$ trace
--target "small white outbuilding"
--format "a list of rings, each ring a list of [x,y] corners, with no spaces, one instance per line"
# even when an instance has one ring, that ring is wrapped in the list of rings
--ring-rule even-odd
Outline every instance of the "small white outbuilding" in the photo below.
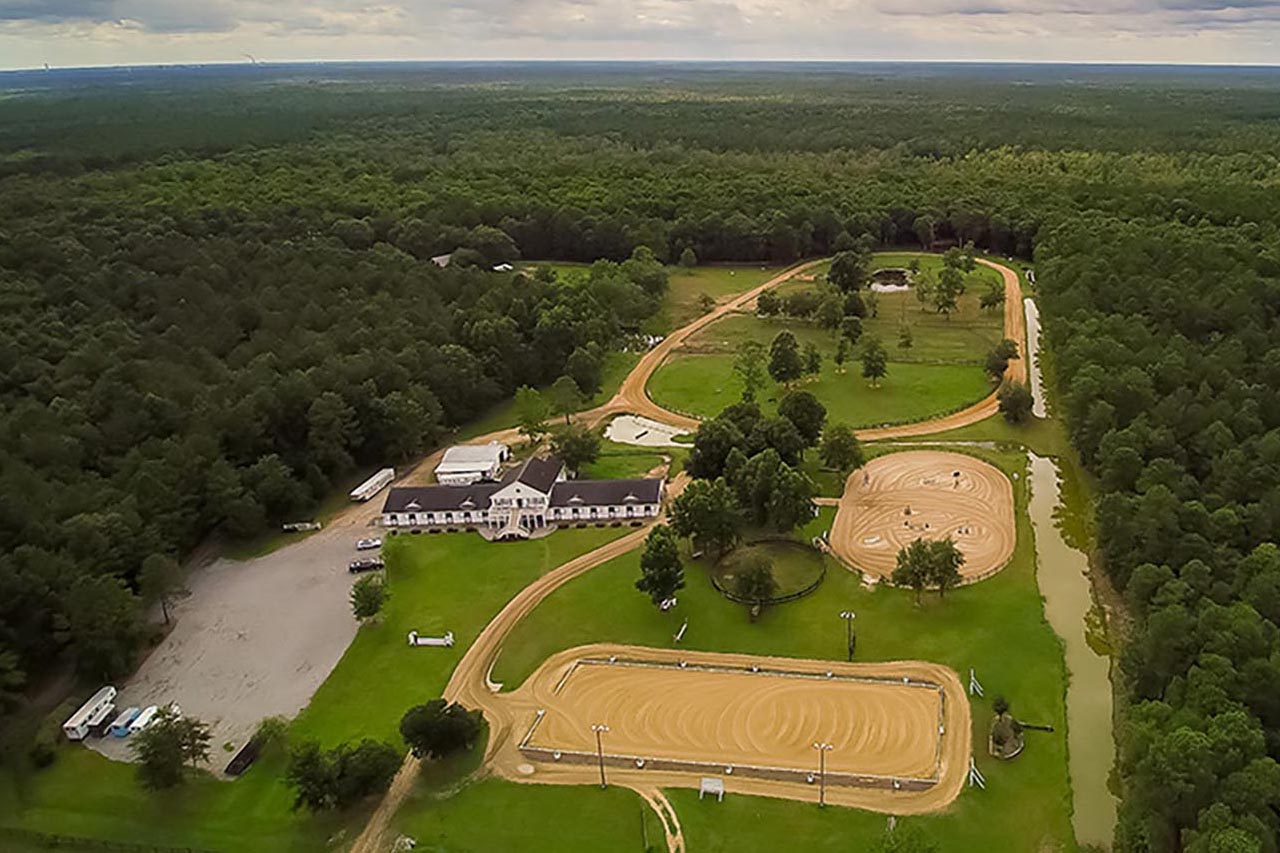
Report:
[[[497,479],[501,473],[503,463],[510,458],[510,451],[507,445],[495,442],[484,445],[461,445],[448,448],[445,452],[441,462],[435,469],[435,475],[438,483],[442,485],[470,485],[479,481]]]

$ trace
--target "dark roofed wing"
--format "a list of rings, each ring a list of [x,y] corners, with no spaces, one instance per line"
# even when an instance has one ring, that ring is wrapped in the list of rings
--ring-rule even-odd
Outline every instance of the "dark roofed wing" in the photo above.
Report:
[[[631,503],[651,504],[659,502],[663,480],[650,478],[617,480],[578,480],[556,483],[551,492],[550,505],[554,507],[620,505]]]

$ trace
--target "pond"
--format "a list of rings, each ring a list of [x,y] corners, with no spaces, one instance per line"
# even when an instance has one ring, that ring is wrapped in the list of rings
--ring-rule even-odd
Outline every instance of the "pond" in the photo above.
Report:
[[[1107,785],[1114,758],[1112,691],[1110,679],[1110,658],[1095,651],[1088,642],[1088,621],[1094,606],[1087,555],[1069,545],[1063,537],[1057,518],[1061,501],[1061,476],[1055,461],[1030,454],[1031,495],[1029,510],[1035,533],[1038,563],[1037,580],[1045,602],[1046,615],[1055,632],[1062,638],[1069,678],[1066,695],[1069,765],[1074,804],[1073,825],[1078,844],[1110,849],[1116,817],[1116,803]]]

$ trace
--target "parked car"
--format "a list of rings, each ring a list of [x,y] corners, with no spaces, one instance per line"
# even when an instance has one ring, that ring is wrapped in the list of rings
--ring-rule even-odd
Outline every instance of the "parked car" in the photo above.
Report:
[[[384,561],[379,557],[369,557],[350,561],[348,569],[350,573],[358,573],[380,569],[384,567]]]
[[[365,538],[357,541],[356,546],[356,550],[368,550],[377,549],[382,546],[382,540],[379,538]]]

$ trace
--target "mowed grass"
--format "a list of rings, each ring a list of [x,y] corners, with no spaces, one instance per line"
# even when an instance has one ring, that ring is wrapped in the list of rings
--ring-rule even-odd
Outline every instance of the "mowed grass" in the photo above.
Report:
[[[736,576],[748,568],[752,562],[762,557],[769,562],[770,572],[777,586],[774,596],[784,596],[796,593],[807,588],[821,577],[826,561],[820,552],[803,544],[774,541],[763,541],[740,547],[715,564],[704,569],[709,575],[714,574],[722,586],[732,592]]]
[[[657,818],[636,794],[625,788],[572,787],[517,783],[494,778],[472,781],[446,799],[421,788],[403,804],[394,821],[395,831],[417,840],[416,850],[437,853],[457,851],[524,851],[542,853],[617,851],[645,851],[642,841],[645,830],[652,850],[666,850]]]
[[[803,600],[766,609],[758,623],[750,623],[744,607],[730,603],[714,591],[702,566],[686,564],[686,585],[673,612],[661,614],[633,586],[639,576],[638,551],[613,560],[559,589],[515,629],[495,667],[494,679],[514,688],[552,653],[577,645],[600,641],[666,647],[685,618],[690,622],[682,646],[696,649],[830,659],[844,656],[842,609],[857,612],[857,659],[880,661],[912,659],[942,662],[964,676],[974,666],[989,696],[1006,695],[1020,720],[1053,725],[1054,733],[1028,733],[1028,750],[1012,762],[996,762],[982,750],[990,717],[989,699],[973,700],[973,732],[977,762],[989,781],[985,792],[967,788],[944,813],[909,819],[946,851],[1029,850],[1073,850],[1066,757],[1064,703],[1065,670],[1058,640],[1044,618],[1035,572],[1032,530],[1026,514],[1027,488],[1025,458],[1020,452],[972,451],[1018,477],[1013,483],[1017,507],[1018,542],[1010,565],[992,579],[948,593],[944,601],[931,592],[918,607],[911,592],[888,588],[864,589],[855,576],[832,562],[822,587]],[[841,809],[818,810],[813,804],[729,795],[724,804],[697,800],[696,792],[676,791],[672,794],[691,850],[773,850],[795,846],[831,850],[870,849],[885,828],[884,815]],[[829,527],[835,511],[825,508],[804,535]]]
[[[67,745],[59,749],[55,765],[20,781],[5,775],[0,784],[0,822],[5,826],[99,840],[223,851],[310,853],[325,848],[326,840],[337,832],[359,826],[368,811],[313,817],[304,812],[291,812],[292,794],[283,781],[284,757],[279,753],[259,761],[242,778],[227,784],[204,774],[177,788],[162,792],[147,792],[137,783],[132,765],[111,761],[83,747]],[[0,849],[5,843],[0,829]]]
[[[684,456],[688,452],[682,448],[648,448],[618,443],[602,439],[600,445],[600,454],[596,461],[583,466],[578,477],[585,479],[622,479],[643,477],[650,471],[664,463],[664,457]]]
[[[625,528],[563,530],[537,541],[491,544],[472,533],[390,537],[386,550],[391,597],[379,621],[362,627],[336,668],[290,728],[290,740],[313,738],[327,745],[371,736],[401,746],[397,723],[407,707],[438,697],[460,657],[482,629],[515,594],[546,571],[629,531]],[[359,831],[369,809],[316,817],[291,811],[292,794],[283,781],[284,754],[265,757],[235,782],[221,782],[202,774],[175,790],[157,794],[144,791],[135,780],[133,766],[108,760],[82,747],[64,744],[53,767],[21,779],[0,772],[0,825],[100,839],[231,851],[312,851],[325,849],[334,833]],[[452,629],[458,641],[453,648],[410,648],[405,641],[409,630],[436,635]],[[215,760],[229,759],[215,748]]]
[[[663,334],[686,325],[704,313],[699,304],[700,296],[705,293],[718,303],[751,289],[777,275],[785,267],[771,266],[703,266],[690,269],[679,267],[669,267],[668,293],[658,315],[650,324],[654,332]]]
[[[331,744],[355,737],[370,736],[399,743],[398,723],[405,710],[440,695],[454,667],[482,629],[517,592],[549,570],[630,531],[624,528],[588,528],[559,531],[543,539],[506,543],[488,543],[475,533],[400,535],[386,539],[387,581],[392,595],[378,620],[362,627],[338,665],[294,723],[293,733]],[[407,645],[406,637],[410,630],[435,637],[452,630],[457,643],[451,648],[414,648]]]
[[[968,292],[958,301],[957,310],[948,317],[935,313],[930,307],[923,311],[913,292],[878,294],[877,316],[863,318],[864,338],[874,335],[880,338],[892,362],[915,362],[983,365],[988,352],[1003,338],[1003,314],[997,310],[982,311],[979,304],[980,293]],[[733,354],[748,340],[768,346],[781,331],[790,329],[802,347],[811,343],[817,345],[828,359],[834,355],[839,339],[835,331],[823,329],[811,321],[781,317],[766,318],[744,313],[736,313],[715,322],[691,337],[683,348],[696,352]],[[899,345],[901,328],[910,328],[912,344],[908,349]],[[850,349],[850,360],[856,360],[862,341]]]
[[[846,365],[846,373],[838,373],[828,357],[817,380],[798,384],[798,388],[812,392],[827,408],[829,422],[862,427],[918,421],[954,411],[985,397],[992,388],[981,368],[970,365],[934,365],[891,362],[888,374],[875,389],[861,376],[858,364]],[[666,408],[704,418],[713,417],[741,397],[742,381],[733,369],[734,359],[732,355],[683,355],[670,358],[654,376],[647,387],[653,400]],[[784,389],[770,383],[758,400],[766,411],[773,412]]]

